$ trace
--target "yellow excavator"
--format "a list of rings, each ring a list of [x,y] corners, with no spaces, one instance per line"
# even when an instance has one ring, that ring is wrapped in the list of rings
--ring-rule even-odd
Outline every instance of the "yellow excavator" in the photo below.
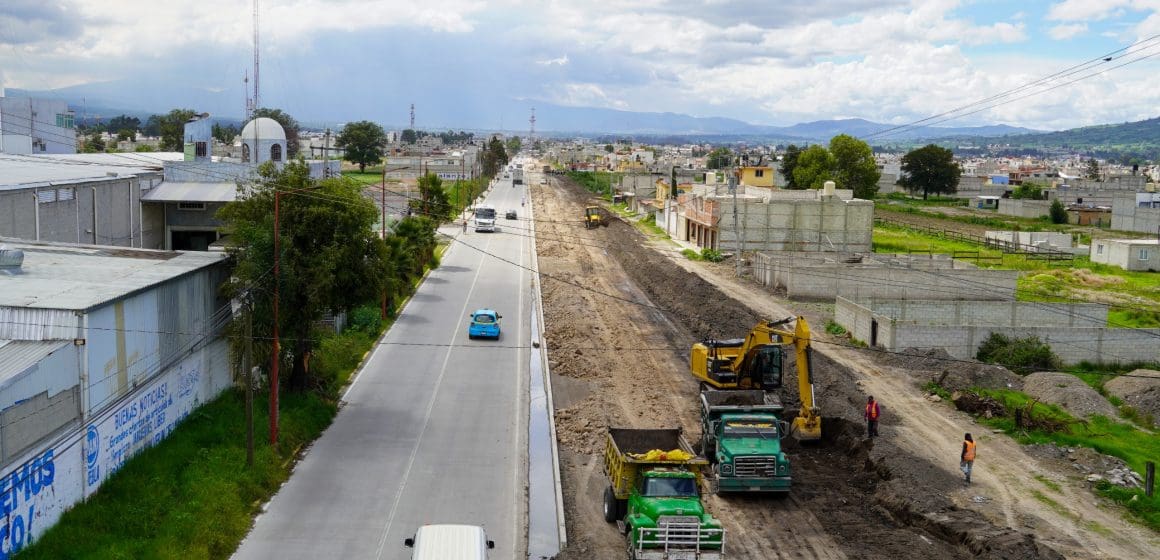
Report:
[[[593,205],[585,207],[585,223],[586,229],[591,229],[602,225],[607,227],[607,221],[604,216],[604,212],[602,208]]]
[[[794,347],[801,408],[793,422],[793,432],[799,440],[807,441],[821,439],[821,416],[816,404],[811,372],[810,328],[805,318],[800,316],[776,321],[764,321],[755,326],[744,339],[712,340],[694,344],[691,351],[691,374],[702,383],[702,388],[711,390],[760,389],[768,392],[775,391],[781,387],[784,352],[782,347],[790,345]],[[783,326],[792,321],[796,322],[792,331]]]

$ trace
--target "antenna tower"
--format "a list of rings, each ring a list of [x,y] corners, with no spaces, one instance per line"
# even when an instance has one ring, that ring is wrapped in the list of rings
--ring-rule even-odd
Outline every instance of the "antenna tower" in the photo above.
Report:
[[[415,131],[415,107],[413,103],[410,106],[410,130]]]
[[[535,109],[533,106],[531,109],[531,115],[529,119],[530,128],[529,133],[529,139],[534,138],[535,134],[535,124],[536,120],[535,113]]]
[[[259,0],[253,0],[253,45],[254,67],[254,77],[252,106],[255,112],[260,106],[259,83],[260,68],[259,27]]]

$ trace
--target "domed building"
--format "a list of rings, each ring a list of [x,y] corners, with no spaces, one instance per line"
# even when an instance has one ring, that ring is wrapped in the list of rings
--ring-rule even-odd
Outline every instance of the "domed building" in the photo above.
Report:
[[[273,119],[265,117],[259,117],[246,124],[239,135],[242,143],[242,163],[248,163],[252,162],[259,163],[270,161],[280,164],[287,159],[287,141],[285,132],[282,126]]]

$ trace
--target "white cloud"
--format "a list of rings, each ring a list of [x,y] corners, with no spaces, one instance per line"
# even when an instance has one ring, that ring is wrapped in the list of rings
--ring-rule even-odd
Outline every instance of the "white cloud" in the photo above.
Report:
[[[1076,24],[1063,24],[1052,27],[1049,31],[1049,35],[1052,39],[1059,40],[1066,40],[1077,36],[1087,31],[1088,27],[1087,24],[1080,23]]]
[[[567,53],[561,57],[543,60],[537,60],[536,63],[540,65],[547,66],[563,66],[569,63]]]
[[[1133,0],[1065,0],[1065,1],[1052,5],[1047,14],[1047,19],[1055,21],[1079,21],[1102,20],[1112,16],[1118,9],[1133,4]]]
[[[561,105],[584,107],[596,107],[622,109],[626,109],[630,106],[625,101],[611,98],[599,85],[590,83],[569,83],[563,85],[562,91],[558,92],[553,101]]]

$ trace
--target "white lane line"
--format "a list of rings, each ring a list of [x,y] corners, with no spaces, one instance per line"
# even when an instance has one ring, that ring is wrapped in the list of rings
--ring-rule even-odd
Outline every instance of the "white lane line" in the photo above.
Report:
[[[419,435],[410,455],[405,469],[401,478],[395,498],[382,531],[378,545],[375,558],[379,560],[382,556],[386,541],[404,491],[429,422],[441,383],[445,375],[454,346],[456,336],[459,332],[459,320],[457,320],[448,347],[446,355],[425,411]],[[479,266],[466,295],[463,308],[459,314],[460,319],[465,315],[482,269],[483,254],[481,253]],[[485,246],[490,250],[490,238]]]

